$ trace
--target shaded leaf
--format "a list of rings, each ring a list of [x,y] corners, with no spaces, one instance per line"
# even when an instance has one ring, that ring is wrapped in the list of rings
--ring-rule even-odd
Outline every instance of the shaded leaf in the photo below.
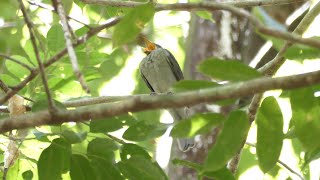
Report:
[[[72,144],[79,143],[86,139],[87,135],[87,132],[76,133],[76,132],[70,130],[67,130],[63,131],[61,135],[70,143]]]
[[[145,158],[150,160],[152,159],[151,157],[146,150],[139,146],[135,144],[125,144],[121,146],[120,156],[122,161],[128,160],[129,157],[137,156],[141,156]]]
[[[271,96],[264,99],[258,111],[256,119],[257,127],[257,143],[256,147],[258,159],[259,161],[259,165],[263,172],[267,172],[273,168],[276,164],[279,158],[282,147],[283,141],[283,119],[281,111],[279,105],[274,97]]]
[[[23,179],[26,180],[32,180],[33,176],[33,172],[30,170],[23,172],[22,175]]]
[[[258,71],[236,60],[222,60],[215,58],[209,58],[201,63],[198,67],[198,70],[203,73],[217,80],[239,81],[243,81],[263,76]]]
[[[90,122],[90,132],[102,132],[102,133],[115,131],[122,128],[124,125],[128,125],[132,124],[135,120],[133,117],[128,114],[125,115],[117,116],[111,118],[107,118],[95,120]]]
[[[160,136],[165,133],[166,129],[167,129],[167,125],[155,122],[154,122],[141,121],[129,127],[125,132],[122,137],[127,140],[136,141],[143,141],[155,138]]]
[[[70,166],[71,150],[71,144],[68,143],[64,140],[60,138],[53,140],[51,145],[42,152],[40,156],[37,164],[38,170],[38,174],[39,180],[52,180],[61,179],[61,174],[68,171]]]
[[[96,176],[96,180],[104,180],[108,179],[113,180],[122,180],[126,179],[121,175],[121,173],[116,165],[111,162],[107,160],[100,159],[94,158],[96,159],[91,160],[91,165],[93,168],[94,172]]]
[[[168,179],[161,169],[158,168],[151,160],[147,159],[142,156],[134,156],[132,157],[131,157],[125,161],[121,161],[117,163],[117,165],[122,173],[126,177],[131,180],[138,180],[142,179],[151,180],[163,180]]]
[[[114,160],[114,151],[118,149],[118,148],[117,144],[113,141],[109,139],[100,138],[96,138],[89,142],[87,149],[87,154],[90,159],[94,159],[103,160],[110,162],[113,162]]]
[[[179,121],[173,128],[170,135],[173,137],[193,137],[198,134],[204,134],[209,132],[215,127],[223,123],[224,119],[223,115],[222,114],[214,113],[207,113],[205,114],[197,114],[188,119],[182,120],[184,121]]]
[[[27,69],[23,67],[12,61],[8,60],[6,60],[5,63],[7,70],[15,76],[21,79],[30,74],[30,71]],[[14,55],[10,57],[20,62],[30,66],[30,67],[34,67],[28,60],[27,58],[18,55]]]
[[[93,169],[90,164],[88,159],[85,156],[77,154],[73,154],[71,157],[71,161],[70,174],[71,179],[76,180],[85,180],[96,179]]]
[[[203,174],[202,175],[207,177],[212,178],[216,180],[235,180],[235,178],[231,171],[227,168],[225,167],[216,171],[206,172]]]
[[[209,150],[208,155],[205,161],[204,166],[204,172],[216,171],[224,167],[228,161],[230,159],[237,153],[244,142],[248,131],[250,126],[248,118],[245,112],[239,111],[235,111],[230,114],[228,118],[225,122],[220,134],[218,137],[216,142],[213,147]]]
[[[154,7],[152,3],[147,3],[149,4],[142,5],[137,7],[133,9],[127,14],[123,17],[123,18],[115,27],[113,36],[113,44],[114,46],[118,46],[122,45],[131,41],[141,32],[144,27],[144,25],[152,19],[155,12],[155,11]]]

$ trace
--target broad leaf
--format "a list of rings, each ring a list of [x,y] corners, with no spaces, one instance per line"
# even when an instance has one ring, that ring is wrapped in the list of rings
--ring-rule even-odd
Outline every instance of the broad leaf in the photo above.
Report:
[[[62,26],[60,24],[56,24],[52,26],[51,27],[47,34],[47,43],[49,50],[53,52],[54,53],[59,52],[61,50],[65,48],[64,32],[63,33]]]
[[[174,126],[172,130],[170,135],[173,137],[193,137],[198,134],[204,134],[209,132],[215,127],[223,123],[224,119],[223,115],[222,114],[214,113],[208,113],[206,114],[199,114],[195,115],[188,119],[180,121]]]
[[[198,70],[214,79],[218,80],[237,81],[243,81],[263,76],[258,71],[236,60],[222,60],[215,58],[209,58],[201,63],[198,67]]]
[[[73,154],[71,158],[70,177],[75,180],[85,180],[96,179],[95,176],[93,169],[90,164],[88,159],[85,156],[77,154]]]
[[[134,122],[134,118],[128,114],[126,115],[116,116],[111,118],[107,118],[96,120],[90,122],[90,132],[102,132],[102,133],[115,131],[122,128],[123,126],[132,124]]]
[[[61,179],[62,172],[63,173],[68,171],[70,167],[71,149],[71,144],[68,143],[64,140],[60,138],[53,140],[51,145],[42,152],[40,156],[37,164],[38,170],[38,175],[40,180],[52,180]]]
[[[235,178],[232,173],[227,167],[223,167],[223,168],[216,171],[206,172],[203,174],[202,175],[207,177],[212,178],[216,180],[235,180]]]
[[[152,159],[151,157],[146,150],[139,146],[135,144],[124,144],[123,146],[122,144],[120,155],[122,161],[128,160],[129,157],[137,156],[141,156],[145,158],[150,160]]]
[[[119,168],[122,174],[124,174],[128,179],[137,180],[143,179],[154,180],[164,180],[168,179],[161,169],[149,159],[147,159],[142,156],[135,156],[131,157],[125,161],[121,161],[116,164]]]
[[[63,131],[61,135],[70,143],[72,144],[79,143],[86,139],[87,135],[87,132],[77,133],[73,131],[69,130],[64,130],[66,131]]]
[[[267,172],[273,168],[276,164],[279,158],[282,147],[283,141],[283,119],[281,111],[279,105],[274,97],[270,96],[270,97],[265,98],[260,107],[258,111],[256,120],[257,126],[257,145],[256,149],[259,162],[259,165],[263,172]]]
[[[6,60],[5,63],[7,70],[15,76],[21,79],[30,74],[30,71],[24,67],[23,67],[16,63],[12,61],[8,60]],[[21,56],[15,55],[10,57],[12,58],[31,67],[35,67],[27,60],[27,58]]]
[[[238,152],[244,142],[247,135],[250,125],[249,121],[245,112],[239,111],[235,111],[230,114],[228,118],[225,122],[220,134],[217,139],[216,143],[214,145],[209,151],[206,159],[204,165],[204,172],[216,171],[224,167],[228,161],[230,159]]]
[[[87,154],[90,159],[96,159],[105,160],[109,162],[113,162],[114,160],[114,151],[118,149],[118,148],[117,144],[113,141],[109,139],[97,138],[89,142],[87,149]]]
[[[135,8],[128,13],[123,18],[115,27],[113,35],[113,42],[114,46],[119,46],[129,42],[133,40],[143,29],[145,24],[150,21],[153,17],[155,11],[154,7],[152,3],[147,3],[149,4],[142,5]]]
[[[136,141],[143,141],[155,138],[160,136],[165,133],[166,129],[167,129],[167,125],[156,122],[142,121],[139,122],[131,126],[127,129],[123,135],[123,138],[127,140]]]

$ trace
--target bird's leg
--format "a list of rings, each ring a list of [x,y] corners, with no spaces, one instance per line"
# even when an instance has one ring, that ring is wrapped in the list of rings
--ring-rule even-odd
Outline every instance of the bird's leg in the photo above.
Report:
[[[153,91],[149,94],[152,96],[158,95],[159,94]]]

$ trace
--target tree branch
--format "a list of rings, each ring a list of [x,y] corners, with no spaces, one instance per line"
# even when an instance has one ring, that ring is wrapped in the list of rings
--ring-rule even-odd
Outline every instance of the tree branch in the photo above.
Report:
[[[40,57],[40,56],[33,30],[33,25],[30,19],[29,18],[23,3],[22,0],[19,0],[20,6],[25,22],[26,23],[29,30],[29,33],[32,44],[36,58],[37,62],[38,62],[40,74],[46,93],[48,101],[49,110],[52,114],[56,110],[54,102],[52,98],[51,93],[49,89],[47,79],[45,73],[45,68]]]
[[[71,29],[70,29],[62,3],[60,0],[52,0],[53,3],[56,8],[57,11],[59,16],[62,23],[62,27],[64,32],[64,36],[67,50],[69,55],[70,61],[72,65],[73,70],[75,74],[75,75],[83,89],[89,94],[90,92],[89,88],[85,81],[84,77],[80,70],[76,54],[74,50],[73,45],[71,38]]]
[[[118,102],[88,106],[72,110],[60,110],[53,116],[47,111],[42,111],[35,113],[31,113],[15,117],[5,118],[0,121],[0,133],[1,133],[15,129],[20,129],[33,127],[43,125],[59,124],[65,122],[76,122],[116,116],[129,112],[137,112],[147,110],[163,108],[175,108],[202,103],[211,103],[215,101],[232,98],[237,98],[263,92],[274,89],[292,89],[320,83],[320,70],[308,73],[276,78],[264,77],[242,82],[229,84],[214,88],[203,89],[195,91],[192,91],[170,95],[148,96],[134,97]]]
[[[102,30],[113,26],[119,22],[121,18],[117,17],[116,18],[112,18],[107,22],[104,24],[97,27],[91,29],[84,35],[77,39],[75,43],[72,45],[75,47],[84,43],[90,38],[98,33]],[[10,89],[6,94],[6,95],[0,98],[0,104],[2,104],[19,91],[24,87],[39,74],[39,69],[33,69],[33,70],[22,82],[15,86]],[[44,63],[45,68],[49,66],[57,61],[67,54],[67,49],[65,48],[59,52]]]
[[[33,68],[28,65],[24,63],[19,61],[19,60],[13,58],[7,55],[0,53],[0,57],[2,57],[13,62],[14,62],[27,69],[30,71],[34,70],[33,69]]]
[[[242,1],[233,1],[219,2],[219,4],[232,5],[232,6],[241,7],[263,6],[278,5],[291,4],[289,3],[302,2],[306,0],[276,0],[278,1],[270,0],[254,0],[256,1],[250,0],[244,0]],[[143,2],[124,1],[106,0],[83,0],[81,1],[87,4],[92,4],[103,5],[119,7],[128,7],[132,8],[140,5],[147,4]],[[163,4],[157,3],[155,6],[158,11],[163,10],[172,10],[172,6],[179,6],[179,4],[184,4],[186,3],[167,4]],[[209,2],[201,2],[208,5],[212,4],[216,4],[215,3]],[[192,4],[199,4],[197,3],[189,3]]]

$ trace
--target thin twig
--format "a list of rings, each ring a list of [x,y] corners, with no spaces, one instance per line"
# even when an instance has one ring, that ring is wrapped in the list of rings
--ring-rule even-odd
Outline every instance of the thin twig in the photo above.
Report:
[[[49,109],[51,113],[54,113],[56,110],[56,108],[49,89],[47,79],[45,73],[45,68],[40,57],[40,56],[36,41],[33,31],[33,25],[30,19],[29,18],[23,3],[22,0],[19,0],[21,10],[25,21],[29,30],[29,33],[32,44],[36,58],[37,61],[39,66],[40,74],[47,96]],[[33,71],[34,70],[30,71],[33,72]]]
[[[7,55],[0,53],[0,57],[2,57],[13,62],[18,64],[23,67],[29,70],[30,71],[34,70],[33,69],[33,68],[26,64],[22,62]]]
[[[44,9],[57,13],[57,11],[51,6],[47,4],[43,3],[30,0],[27,0],[30,5],[33,5],[38,7]],[[89,28],[90,28],[92,27],[87,24],[75,18],[68,15],[66,15],[67,18],[85,26]]]
[[[261,33],[282,39],[294,43],[298,43],[318,48],[320,48],[320,41],[313,38],[302,38],[298,35],[286,31],[282,31],[270,28],[262,24],[259,19],[243,9],[235,7],[237,2],[224,3],[202,2],[197,3],[186,3],[164,4],[156,4],[156,10],[159,11],[165,10],[186,11],[201,11],[205,10],[206,11],[225,10],[230,12],[238,16],[243,17],[247,19],[256,27],[257,31]],[[84,2],[88,3],[99,2],[106,2],[99,0],[85,0]],[[248,1],[247,3],[251,4]],[[273,3],[269,1],[269,3]],[[292,2],[294,1],[289,1]],[[298,1],[301,2],[303,1]]]
[[[53,3],[56,8],[57,11],[59,16],[62,23],[62,27],[64,32],[64,36],[67,49],[74,73],[82,87],[89,95],[90,91],[89,88],[85,81],[84,77],[80,70],[77,57],[75,52],[71,38],[71,28],[70,30],[64,9],[64,8],[61,1],[59,0],[52,0]]]
[[[194,105],[201,103],[211,103],[219,100],[237,98],[264,92],[269,90],[280,89],[286,90],[288,89],[299,88],[320,83],[320,70],[302,74],[276,78],[264,77],[246,81],[228,84],[216,87],[168,95],[148,96],[136,97],[117,102],[88,106],[80,108],[68,110],[60,110],[53,116],[46,110],[34,113],[29,113],[14,117],[5,118],[0,121],[0,133],[6,132],[15,129],[21,129],[44,125],[60,124],[66,122],[79,122],[89,120],[93,120],[112,117],[124,114],[130,112],[137,112],[154,109],[167,108],[176,108]]]
[[[115,141],[120,144],[128,144],[123,140],[118,138],[107,133],[105,133],[109,138]]]
[[[100,32],[102,30],[113,26],[119,22],[121,18],[119,17],[115,17],[117,18],[112,18],[104,24],[97,27],[91,29],[84,35],[77,39],[77,41],[72,45],[75,47],[84,43],[93,36]],[[25,87],[27,83],[28,83],[36,77],[39,73],[39,69],[34,69],[31,73],[31,74],[26,77],[22,82],[15,86],[10,89],[4,96],[0,97],[0,104],[2,104],[8,100],[11,97]],[[44,66],[47,67],[59,60],[65,55],[67,54],[67,49],[65,48],[59,52],[52,57],[44,63]]]

